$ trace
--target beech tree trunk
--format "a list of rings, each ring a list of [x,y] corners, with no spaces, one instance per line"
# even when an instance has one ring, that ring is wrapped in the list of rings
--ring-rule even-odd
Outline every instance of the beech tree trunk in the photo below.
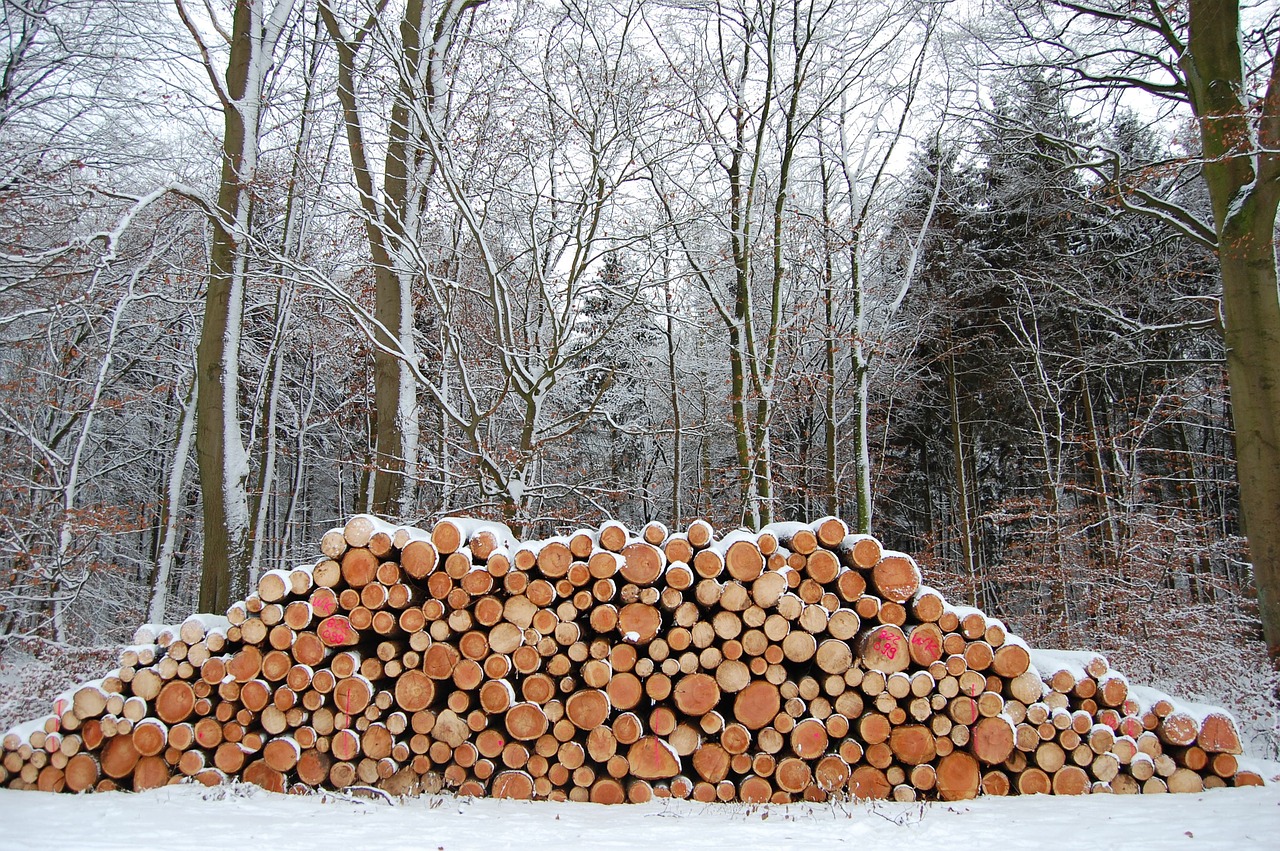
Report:
[[[1202,169],[1212,204],[1222,274],[1226,353],[1235,431],[1240,500],[1266,640],[1273,658],[1280,656],[1280,295],[1278,288],[1275,243],[1277,204],[1280,200],[1280,51],[1272,56],[1268,93],[1260,105],[1249,102],[1240,43],[1238,5],[1210,0],[1191,0],[1189,49],[1180,59],[1193,109],[1199,121],[1204,161]],[[1262,111],[1256,127],[1250,119],[1256,108]]]
[[[216,214],[211,220],[210,272],[204,307],[204,317],[197,352],[196,448],[203,503],[203,566],[199,606],[204,611],[223,611],[232,600],[243,597],[248,588],[240,557],[247,539],[248,507],[246,488],[247,461],[240,433],[237,401],[239,332],[243,311],[246,256],[234,226],[247,219],[247,185],[255,157],[257,91],[251,104],[246,102],[254,54],[254,5],[243,0],[235,5],[230,56],[225,76],[228,104],[224,104],[223,161]]]

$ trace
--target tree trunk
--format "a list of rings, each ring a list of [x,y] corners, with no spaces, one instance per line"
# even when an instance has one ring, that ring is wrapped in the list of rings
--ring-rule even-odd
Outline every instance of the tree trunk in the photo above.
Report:
[[[959,525],[962,562],[961,569],[971,582],[970,603],[977,606],[978,583],[972,548],[972,534],[968,488],[955,368],[954,356],[948,356],[946,367],[947,389],[950,408],[950,426],[956,484],[957,504],[957,520]]]
[[[240,227],[248,223],[248,189],[256,164],[257,122],[261,93],[261,74],[254,69],[260,60],[255,29],[261,26],[260,11],[253,3],[242,0],[235,7],[229,59],[225,75],[227,103],[224,107],[223,163],[210,251],[210,270],[201,335],[197,350],[196,449],[201,482],[204,527],[203,564],[199,605],[203,611],[221,611],[247,592],[243,553],[248,533],[247,458],[241,437],[237,399],[240,338],[247,260]]]
[[[183,510],[180,503],[194,428],[196,389],[193,383],[179,416],[179,427],[166,484],[165,499],[162,510],[162,543],[153,576],[147,620],[152,623],[164,623],[168,600],[168,591],[177,545],[179,519]]]
[[[1267,96],[1257,104],[1250,102],[1241,53],[1238,5],[1210,0],[1191,0],[1189,48],[1180,60],[1193,109],[1199,121],[1204,161],[1202,169],[1212,204],[1223,282],[1223,301],[1228,370],[1236,439],[1236,456],[1243,524],[1253,565],[1264,632],[1273,658],[1280,656],[1280,336],[1280,309],[1274,236],[1280,180],[1280,52],[1273,54]],[[1257,127],[1250,120],[1258,107],[1262,113]]]
[[[392,112],[380,200],[368,158],[355,84],[356,54],[366,33],[350,39],[326,2],[319,7],[325,26],[338,48],[339,66],[338,95],[343,108],[348,148],[362,207],[375,280],[374,379],[375,410],[372,512],[384,515],[404,514],[415,497],[405,478],[417,464],[417,428],[416,382],[406,360],[414,358],[413,314],[408,282],[410,264],[401,257],[409,237],[408,222],[416,217],[418,190],[410,185],[417,170],[417,155],[411,153],[412,134],[409,107],[422,58],[421,37],[427,22],[421,0],[411,0],[403,12],[401,30],[404,72]]]
[[[682,495],[683,425],[677,369],[677,356],[673,299],[669,274],[669,266],[664,257],[664,291],[666,311],[664,330],[667,354],[667,371],[669,398],[672,416],[672,464],[671,523],[679,523],[682,519]]]

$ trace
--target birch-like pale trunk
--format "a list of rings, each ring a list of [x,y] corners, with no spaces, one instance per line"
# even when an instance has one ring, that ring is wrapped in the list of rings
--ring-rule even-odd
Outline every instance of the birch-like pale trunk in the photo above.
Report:
[[[152,580],[147,619],[151,623],[165,623],[169,589],[179,534],[179,522],[182,512],[181,501],[185,476],[194,432],[197,391],[193,373],[191,386],[179,416],[179,426],[166,485],[162,524],[163,528],[160,550]]]
[[[78,595],[80,583],[67,580],[66,569],[71,559],[71,548],[74,540],[75,511],[79,493],[84,455],[90,443],[97,408],[114,362],[116,343],[123,314],[136,298],[134,292],[137,276],[136,272],[130,278],[126,292],[117,303],[112,313],[104,350],[70,459],[63,485],[63,508],[59,526],[58,547],[55,562],[57,571],[51,591],[52,603],[52,618],[55,640],[62,642],[66,640],[65,623],[66,606]]]

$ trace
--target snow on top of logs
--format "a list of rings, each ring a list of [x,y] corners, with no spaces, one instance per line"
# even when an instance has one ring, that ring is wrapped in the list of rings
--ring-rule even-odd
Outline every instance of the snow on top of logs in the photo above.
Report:
[[[1029,644],[1018,635],[1012,632],[1006,631],[1004,645],[1014,645],[1022,648],[1030,654],[1033,651]]]
[[[167,646],[180,635],[181,624],[168,625],[164,624],[147,623],[139,626],[134,632],[133,641],[134,645],[154,645]]]
[[[1129,695],[1137,700],[1141,712],[1155,711],[1158,715],[1162,714],[1162,710],[1157,710],[1156,705],[1161,702],[1167,702],[1172,708],[1172,712],[1164,713],[1165,717],[1177,713],[1187,715],[1201,725],[1214,716],[1222,716],[1235,726],[1236,720],[1228,710],[1212,705],[1198,703],[1174,697],[1150,686],[1130,685]]]
[[[54,717],[58,717],[70,710],[77,696],[82,692],[100,695],[104,703],[107,696],[107,691],[104,687],[105,680],[119,675],[118,669],[106,677],[77,684],[66,689],[53,699],[51,706]]]
[[[975,607],[947,602],[945,608],[946,611],[951,613],[961,620],[972,615],[981,616],[985,621],[987,617],[983,611]]]
[[[913,596],[913,600],[917,600],[926,597],[934,597],[946,601],[941,592],[934,588],[922,582],[917,589]]]
[[[203,628],[204,633],[221,632],[225,634],[226,630],[231,626],[230,622],[225,616],[207,613],[195,613],[185,619],[179,629],[183,629],[189,624],[197,624]]]
[[[50,714],[16,724],[7,731],[3,738],[3,747],[5,751],[17,750],[22,744],[26,744],[33,733],[45,730],[46,726],[52,721],[56,722],[58,716]]]
[[[765,533],[772,528],[767,526],[758,533],[745,529],[739,528],[727,533],[722,537],[712,542],[708,548],[719,553],[721,556],[725,555],[730,547],[739,542],[746,542],[754,544],[758,541],[760,535]]]
[[[795,521],[780,521],[766,525],[759,530],[759,534],[769,533],[775,536],[781,541],[793,540],[798,532],[813,532],[812,524]]]
[[[464,543],[472,539],[482,532],[491,532],[497,540],[499,546],[503,547],[512,548],[517,545],[518,540],[510,528],[500,522],[475,518],[451,516],[439,519],[436,525],[443,523],[452,525],[457,528]],[[423,531],[412,527],[393,527],[392,535],[395,528],[404,528],[412,533]]]
[[[1077,682],[1089,676],[1083,663],[1077,652],[1035,648],[1031,648],[1030,652],[1032,665],[1039,670],[1043,678],[1048,678],[1059,672],[1065,672],[1071,675]]]
[[[1104,655],[1095,651],[1081,650],[1047,649],[1038,648],[1033,650],[1033,662],[1045,674],[1060,670],[1065,670],[1075,675],[1078,680],[1088,677],[1098,678],[1110,670],[1109,662]],[[1044,660],[1042,664],[1034,660]]]

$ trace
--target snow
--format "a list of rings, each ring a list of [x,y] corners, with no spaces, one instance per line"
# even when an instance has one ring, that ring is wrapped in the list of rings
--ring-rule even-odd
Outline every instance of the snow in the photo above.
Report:
[[[769,533],[774,535],[780,541],[789,540],[802,531],[812,531],[810,524],[791,521],[782,521],[769,524],[760,529],[759,534]]]
[[[189,624],[198,625],[206,635],[215,632],[220,632],[224,635],[231,625],[229,620],[224,616],[206,613],[197,613],[189,616],[183,621],[182,626]],[[273,573],[280,573],[287,589],[289,586],[289,571],[269,571]],[[313,568],[307,567],[308,573]]]
[[[181,851],[238,847],[250,836],[253,847],[278,851],[313,851],[318,848],[407,849],[589,849],[670,848],[691,849],[789,849],[891,847],[897,850],[958,848],[1041,851],[1057,838],[1075,837],[1096,847],[1135,849],[1228,849],[1273,848],[1280,828],[1280,787],[1215,790],[1193,795],[1171,795],[993,798],[947,804],[846,803],[779,806],[730,805],[667,801],[607,807],[593,804],[502,801],[431,796],[394,803],[331,795],[285,796],[241,786],[214,789],[182,784],[140,794],[108,793],[77,796],[0,790],[0,849],[39,851],[160,848]]]
[[[712,542],[709,548],[717,553],[723,558],[732,545],[739,542],[746,542],[754,544],[758,541],[759,534],[745,529],[735,529],[722,537]]]
[[[499,522],[476,518],[451,516],[446,518],[442,518],[442,522],[448,522],[459,530],[464,544],[481,531],[491,531],[497,539],[500,546],[507,547],[514,547],[520,542],[509,527]],[[407,527],[395,527],[405,528],[409,531],[421,533],[429,539],[430,535],[429,531]]]
[[[1041,674],[1043,678],[1050,678],[1056,673],[1062,671],[1069,672],[1077,682],[1087,679],[1088,675],[1083,661],[1071,651],[1041,649],[1037,648],[1029,648],[1031,663]]]
[[[1128,696],[1137,702],[1140,712],[1144,713],[1153,711],[1153,706],[1162,701],[1172,703],[1172,697],[1159,690],[1145,685],[1131,684],[1129,689]]]

